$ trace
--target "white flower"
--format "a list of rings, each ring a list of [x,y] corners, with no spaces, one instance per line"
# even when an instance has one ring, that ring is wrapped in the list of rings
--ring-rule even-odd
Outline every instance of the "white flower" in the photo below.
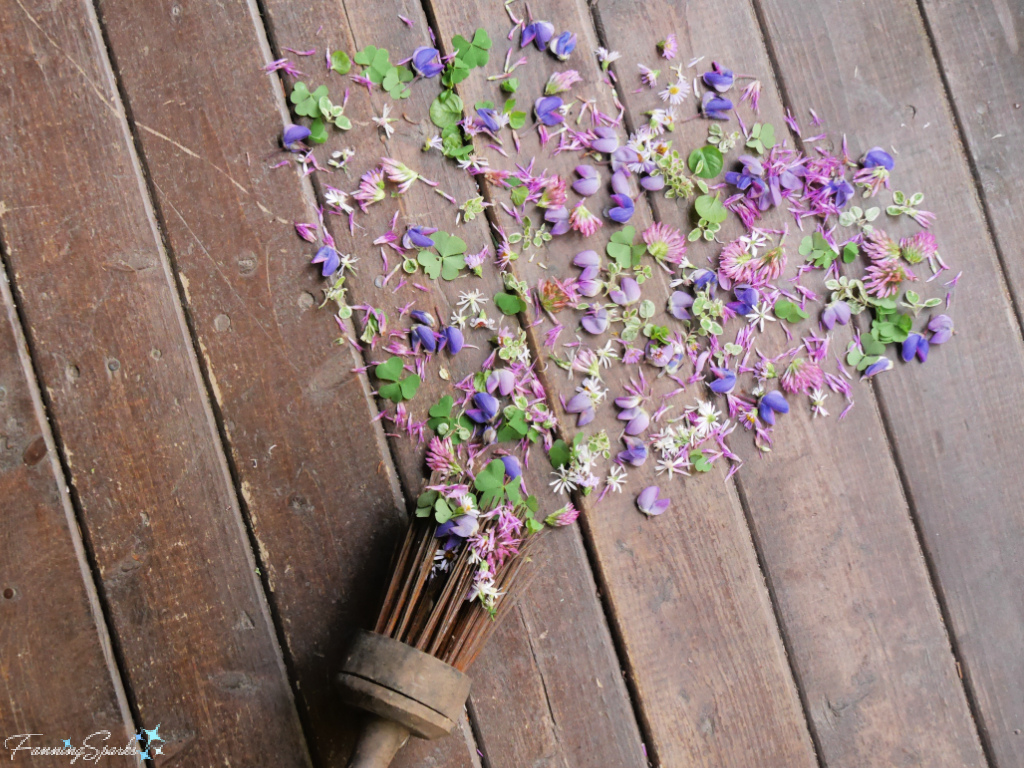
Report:
[[[824,402],[828,395],[829,394],[821,389],[816,389],[811,392],[810,397],[813,416],[816,417],[819,415],[827,417],[829,415],[824,406]]]
[[[677,437],[674,427],[668,426],[661,432],[657,436],[651,445],[663,455],[670,453],[674,453],[678,448]]]
[[[422,149],[422,151],[426,152],[432,149],[443,150],[443,145],[441,135],[436,135],[427,139]]]
[[[608,65],[621,58],[621,53],[617,51],[610,51],[604,47],[600,47],[595,50],[597,57],[603,64]]]
[[[715,407],[714,404],[708,401],[698,400],[696,430],[699,437],[706,437],[717,424],[717,420],[721,414]]]
[[[619,359],[619,355],[613,347],[613,343],[610,339],[604,347],[595,351],[601,367],[610,367],[613,360]]]
[[[574,481],[573,473],[568,466],[564,465],[552,473],[556,475],[556,479],[549,483],[556,493],[565,493],[576,489],[576,485]]]
[[[613,465],[606,476],[605,481],[606,485],[611,488],[614,492],[621,493],[624,484],[627,478],[626,471],[619,465]]]
[[[379,127],[384,129],[386,138],[390,139],[393,134],[395,129],[389,124],[395,121],[395,119],[389,117],[390,109],[390,104],[385,103],[380,117],[372,116],[372,121]]]
[[[470,311],[476,313],[481,309],[480,305],[488,300],[479,289],[467,292],[463,291],[459,293],[458,307],[463,308],[469,308]]]
[[[690,466],[688,458],[684,453],[682,453],[672,458],[666,458],[658,461],[656,468],[656,474],[667,473],[670,479],[675,474],[689,476],[687,469]]]
[[[457,327],[460,329],[464,329],[467,321],[465,316],[460,312],[453,312],[450,321],[450,325]]]
[[[687,98],[690,93],[690,85],[686,80],[680,79],[673,83],[669,84],[664,90],[659,93],[660,98],[674,106],[681,104]]]
[[[348,203],[349,199],[349,195],[345,192],[339,189],[329,187],[325,194],[325,202],[329,205],[342,211],[351,214],[354,210]]]
[[[603,383],[599,377],[587,377],[583,382],[581,386],[577,388],[577,392],[581,393],[585,392],[596,406],[606,398],[608,390],[600,385]]]
[[[349,254],[345,254],[338,252],[339,260],[339,274],[347,269],[351,272],[355,273],[354,265],[359,259]]]
[[[770,315],[771,308],[763,301],[753,308],[753,312],[745,316],[750,324],[758,326],[760,332],[764,332],[764,321],[774,322],[777,320]]]

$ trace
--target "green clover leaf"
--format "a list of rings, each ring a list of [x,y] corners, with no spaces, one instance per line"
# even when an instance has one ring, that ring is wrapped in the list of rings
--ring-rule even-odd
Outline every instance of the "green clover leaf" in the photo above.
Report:
[[[571,457],[571,451],[567,443],[563,439],[558,439],[553,443],[551,448],[548,453],[548,457],[551,464],[556,469],[569,464]]]
[[[397,356],[391,356],[385,363],[377,365],[374,371],[377,378],[386,381],[394,382],[398,381],[402,374],[403,370],[403,362],[401,357]]]
[[[444,90],[436,97],[429,108],[429,116],[436,127],[444,129],[455,125],[461,120],[464,106],[461,98],[451,90]]]
[[[701,178],[710,179],[716,177],[722,170],[724,166],[724,160],[721,151],[713,145],[705,145],[692,151],[687,162],[692,173]]]
[[[498,292],[494,297],[495,304],[502,313],[507,316],[511,316],[527,310],[528,306],[527,302],[517,295],[503,292]]]
[[[340,75],[346,75],[351,69],[352,63],[349,57],[344,51],[336,50],[331,54],[331,68]]]
[[[304,82],[299,81],[295,85],[290,96],[290,101],[295,107],[295,111],[297,115],[310,117],[315,119],[321,116],[319,105],[320,99],[328,95],[328,88],[325,86],[321,86],[311,93]]]
[[[702,195],[697,197],[695,201],[695,209],[698,216],[705,221],[715,225],[720,224],[726,220],[728,213],[721,201],[717,193],[713,198],[711,195]]]

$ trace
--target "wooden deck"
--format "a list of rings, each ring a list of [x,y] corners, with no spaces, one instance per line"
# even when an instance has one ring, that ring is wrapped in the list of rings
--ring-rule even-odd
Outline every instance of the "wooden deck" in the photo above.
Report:
[[[150,0],[0,0],[0,284],[6,320],[0,323],[0,737],[37,732],[48,745],[106,730],[118,744],[159,723],[164,742],[155,766],[344,767],[357,720],[338,701],[328,679],[352,629],[370,624],[392,547],[423,474],[421,447],[385,437],[358,352],[331,344],[338,329],[315,305],[321,286],[290,223],[314,220],[321,182],[268,166],[287,112],[282,81],[260,70],[286,48],[355,49],[384,40],[407,55],[434,31],[440,43],[484,25],[503,57],[509,21],[498,0]],[[532,3],[534,14],[580,35],[575,66],[605,112],[615,110],[590,51],[603,44],[632,61],[653,59],[653,43],[674,30],[685,58],[702,54],[761,77],[763,119],[782,127],[785,107],[801,117],[812,107],[856,147],[896,146],[899,189],[924,192],[943,254],[965,272],[956,297],[957,339],[923,366],[905,366],[858,389],[857,406],[841,425],[793,411],[770,459],[685,485],[669,514],[643,520],[626,494],[586,508],[580,525],[551,537],[547,565],[476,665],[467,720],[449,739],[410,744],[395,765],[455,768],[684,768],[1024,767],[1024,316],[1024,187],[1024,5],[1014,0],[860,0],[723,0],[707,3],[562,0]],[[352,89],[353,131],[331,142],[357,148],[360,173],[383,153],[406,161],[462,201],[479,193],[472,179],[436,153],[421,153],[434,85],[421,85],[397,109],[408,116],[385,147],[367,116],[379,113],[387,95]],[[397,202],[408,221],[450,221],[453,208],[419,184]],[[351,280],[352,304],[404,305],[367,267]],[[684,227],[685,209],[655,196],[636,210],[638,228],[655,219]],[[387,229],[394,203],[369,209],[352,246],[373,262],[366,238]],[[479,369],[487,351],[467,349],[449,364],[453,380]],[[523,94],[539,94],[549,69],[531,65],[518,71]],[[466,103],[493,97],[494,85],[475,75],[460,85]],[[551,243],[546,259],[563,264],[578,250],[570,237]],[[627,126],[651,106],[623,86]],[[458,283],[433,292],[442,314],[457,300]],[[483,218],[464,225],[476,242],[489,240]],[[706,125],[680,125],[682,142],[699,140]],[[426,381],[418,406],[436,401],[439,381]],[[536,283],[539,265],[519,263],[519,277]],[[557,155],[546,167],[569,172],[576,160]],[[500,278],[489,270],[481,290],[493,295]],[[63,764],[20,754],[16,765]]]

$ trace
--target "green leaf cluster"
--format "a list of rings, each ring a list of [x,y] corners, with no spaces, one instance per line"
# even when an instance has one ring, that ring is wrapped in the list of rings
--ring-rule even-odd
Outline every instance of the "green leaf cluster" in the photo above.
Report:
[[[435,279],[439,276],[446,281],[454,280],[465,266],[465,253],[467,245],[462,239],[442,231],[432,234],[431,239],[434,243],[437,253],[426,249],[418,251],[417,261],[424,269],[424,271],[430,279]]]
[[[720,199],[720,195],[717,192],[714,196],[707,194],[698,196],[695,200],[695,212],[698,218],[697,226],[688,235],[688,241],[693,242],[703,237],[707,241],[712,241],[729,214]]]
[[[527,310],[529,305],[521,296],[513,293],[501,292],[495,294],[494,299],[495,304],[502,313],[507,316],[511,316]]]
[[[785,298],[780,298],[775,303],[773,309],[776,316],[781,319],[791,323],[797,323],[809,317],[808,313],[801,309],[799,305]]]
[[[612,234],[606,248],[606,252],[623,270],[639,266],[642,257],[647,249],[646,243],[642,242],[636,244],[632,243],[636,234],[635,226],[627,226]]]
[[[750,135],[746,142],[745,147],[753,149],[758,153],[762,155],[774,146],[776,142],[774,127],[769,123],[756,123],[751,127]]]
[[[449,64],[442,75],[442,84],[449,89],[466,79],[473,68],[485,66],[489,60],[489,53],[492,43],[486,31],[478,27],[471,41],[460,35],[454,36],[452,42],[456,55]]]
[[[512,478],[509,482],[505,484],[505,464],[499,459],[494,459],[483,470],[478,473],[474,481],[474,487],[480,494],[478,498],[479,509],[487,511],[503,503],[506,499],[514,504],[519,504],[521,500],[520,491],[521,477]]]
[[[397,404],[403,401],[411,400],[415,395],[422,381],[418,375],[412,374],[402,377],[403,369],[403,363],[401,357],[393,356],[384,363],[377,365],[374,370],[375,375],[378,379],[389,383],[381,386],[379,392],[380,396]]]
[[[389,93],[393,99],[407,99],[411,93],[405,84],[412,81],[414,76],[412,71],[405,65],[395,66],[390,63],[388,50],[371,45],[367,45],[363,50],[356,53],[354,57],[354,61],[365,68],[363,75]]]
[[[464,414],[457,416],[453,415],[454,400],[452,396],[445,395],[429,409],[428,414],[427,426],[439,437],[449,437],[455,446],[469,439],[473,426],[472,421]]]
[[[871,335],[882,344],[895,343],[901,343],[906,340],[912,328],[913,316],[909,314],[897,312],[896,301],[891,298],[873,300],[875,318],[872,322]]]

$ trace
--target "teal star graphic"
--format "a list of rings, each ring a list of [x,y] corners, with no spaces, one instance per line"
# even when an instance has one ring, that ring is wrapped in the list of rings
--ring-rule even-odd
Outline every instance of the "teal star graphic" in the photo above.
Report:
[[[160,737],[158,732],[160,725],[159,723],[154,730],[145,730],[144,728],[148,740],[147,744],[150,744],[154,741],[166,741],[161,737]]]
[[[65,739],[64,742],[64,746],[67,748],[71,748],[72,746],[70,739]]]
[[[143,760],[147,760],[151,759],[148,751],[142,751],[140,755],[140,759]]]

